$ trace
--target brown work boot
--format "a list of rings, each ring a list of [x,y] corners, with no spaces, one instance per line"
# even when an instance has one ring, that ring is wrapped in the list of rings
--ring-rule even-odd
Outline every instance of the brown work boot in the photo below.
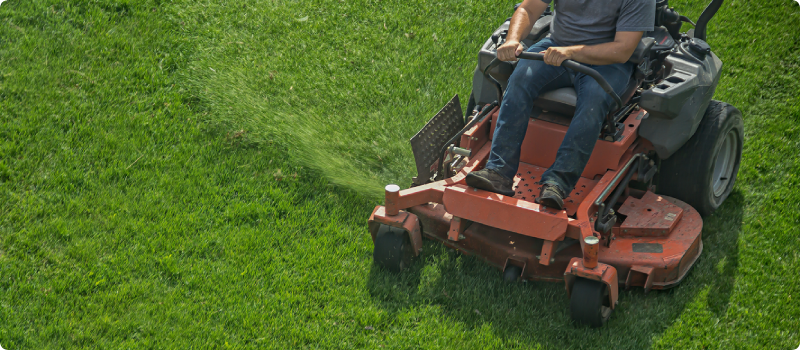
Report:
[[[515,193],[513,189],[513,181],[505,177],[494,170],[485,168],[481,170],[470,172],[466,177],[466,182],[468,186],[479,189],[507,196],[513,196]]]
[[[559,210],[563,209],[564,203],[565,194],[557,185],[551,184],[543,184],[540,196],[535,201],[541,205],[543,205],[552,208],[559,209]]]

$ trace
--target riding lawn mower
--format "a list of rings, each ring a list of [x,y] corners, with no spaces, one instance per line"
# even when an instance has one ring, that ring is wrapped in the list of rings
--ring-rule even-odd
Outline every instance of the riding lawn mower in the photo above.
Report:
[[[374,245],[373,262],[386,269],[400,273],[421,253],[423,236],[464,254],[473,255],[502,270],[503,278],[511,282],[520,279],[565,283],[573,321],[595,327],[604,326],[618,302],[619,288],[642,287],[644,291],[669,289],[681,283],[702,252],[702,217],[711,215],[729,195],[734,185],[742,153],[743,123],[740,111],[727,103],[711,100],[720,76],[722,63],[705,41],[707,25],[724,0],[712,0],[695,24],[669,7],[668,0],[658,0],[654,30],[645,34],[629,61],[637,66],[624,93],[618,96],[594,69],[567,59],[562,66],[594,78],[616,103],[606,118],[592,155],[573,191],[565,198],[563,211],[536,204],[534,200],[542,187],[538,181],[547,168],[552,165],[575,110],[576,92],[570,87],[545,92],[536,99],[522,146],[520,167],[514,179],[515,194],[510,197],[466,186],[465,177],[469,172],[482,169],[487,162],[504,89],[517,63],[498,61],[495,50],[504,43],[510,20],[506,20],[481,47],[473,79],[472,92],[464,115],[457,95],[410,140],[418,173],[410,188],[402,190],[396,185],[385,186],[385,205],[375,207],[368,222]],[[548,35],[553,15],[548,9],[537,21],[522,45],[530,46]],[[523,52],[518,59],[542,60],[542,54]],[[691,23],[695,29],[681,33],[682,24]]]

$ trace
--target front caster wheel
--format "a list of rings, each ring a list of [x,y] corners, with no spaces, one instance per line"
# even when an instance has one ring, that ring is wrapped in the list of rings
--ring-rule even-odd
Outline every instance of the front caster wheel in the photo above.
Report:
[[[377,265],[394,272],[399,272],[410,266],[413,255],[413,249],[408,235],[403,229],[381,224],[375,237],[374,244],[373,260]]]
[[[612,310],[610,307],[608,299],[608,288],[604,283],[597,281],[581,278],[577,278],[574,283],[571,295],[570,308],[572,318],[576,323],[590,326],[594,328],[603,326],[610,317]]]

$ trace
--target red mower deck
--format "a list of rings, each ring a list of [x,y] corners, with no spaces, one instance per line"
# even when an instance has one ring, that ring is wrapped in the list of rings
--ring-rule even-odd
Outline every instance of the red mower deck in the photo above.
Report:
[[[677,285],[687,273],[702,251],[702,218],[692,207],[676,199],[658,195],[651,192],[630,189],[616,212],[623,217],[606,235],[593,229],[598,206],[593,203],[604,200],[620,169],[647,146],[636,142],[637,123],[646,112],[642,110],[632,113],[623,137],[617,142],[598,141],[595,151],[575,189],[566,199],[564,211],[541,206],[533,201],[540,191],[540,186],[536,183],[546,169],[540,165],[551,163],[568,127],[541,120],[531,120],[525,143],[536,140],[545,147],[538,147],[537,152],[523,152],[536,147],[523,147],[522,160],[540,164],[522,163],[514,180],[515,196],[509,197],[469,187],[464,182],[467,173],[483,166],[488,158],[491,145],[489,127],[498,114],[497,109],[486,122],[476,125],[462,136],[462,145],[481,148],[454,177],[400,191],[386,191],[386,206],[377,206],[369,219],[370,231],[374,238],[380,224],[401,228],[408,233],[415,256],[422,252],[422,235],[466,254],[475,255],[504,271],[510,266],[519,267],[521,278],[545,281],[565,281],[568,293],[575,276],[600,281],[609,286],[609,303],[612,310],[617,302],[618,284],[626,288],[663,289]],[[584,261],[587,237],[598,237],[597,251],[593,261]],[[585,267],[596,263],[596,268]]]

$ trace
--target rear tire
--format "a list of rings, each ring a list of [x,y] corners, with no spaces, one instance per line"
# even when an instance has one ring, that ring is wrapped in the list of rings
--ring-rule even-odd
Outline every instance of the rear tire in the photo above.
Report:
[[[593,328],[602,327],[610,317],[612,310],[609,304],[607,286],[602,282],[581,278],[577,278],[574,282],[571,294],[570,307],[571,316],[574,322],[580,325],[587,325]]]
[[[691,205],[704,217],[711,215],[730,194],[734,186],[741,159],[743,143],[743,123],[741,111],[724,102],[712,100],[707,108],[706,112],[695,133],[679,150],[668,159],[662,160],[658,183],[658,193],[677,198]]]
[[[381,224],[375,237],[374,243],[373,260],[379,266],[395,273],[400,272],[410,266],[413,255],[413,249],[408,234],[401,228],[393,227]]]

